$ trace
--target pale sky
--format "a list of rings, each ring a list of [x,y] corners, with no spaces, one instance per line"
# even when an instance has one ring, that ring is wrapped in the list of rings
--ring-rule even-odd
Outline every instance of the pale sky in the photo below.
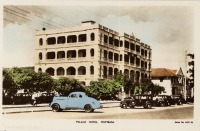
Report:
[[[103,5],[105,6],[4,6],[3,44],[3,67],[17,67],[34,66],[34,42],[36,30],[41,30],[43,26],[47,29],[56,28],[63,28],[82,24],[81,21],[89,20],[93,20],[100,24],[118,32],[132,34],[132,33],[144,43],[150,45],[152,49],[152,68],[162,68],[177,69],[185,66],[185,50],[187,49],[189,53],[194,53],[193,49],[194,39],[193,41],[194,17],[193,7],[187,6],[109,6]]]

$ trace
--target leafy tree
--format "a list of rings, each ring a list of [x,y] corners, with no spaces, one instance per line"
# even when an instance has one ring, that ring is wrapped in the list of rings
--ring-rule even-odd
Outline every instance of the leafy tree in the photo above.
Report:
[[[152,83],[151,79],[146,78],[142,78],[141,81],[140,85],[142,89],[142,93],[148,92],[152,90],[154,88],[154,84]]]
[[[134,94],[142,94],[142,89],[137,83],[134,89]]]
[[[125,75],[117,73],[117,74],[113,76],[115,77],[113,77],[115,81],[119,83],[120,85],[124,86],[125,84],[125,78],[126,80]]]
[[[120,84],[114,80],[106,80],[102,81],[98,81],[100,82],[94,81],[92,81],[89,87],[88,85],[86,88],[86,91],[88,95],[93,97],[97,99],[110,99],[111,97],[115,97],[115,96],[119,91],[121,88],[121,84]]]
[[[8,96],[12,96],[17,93],[18,88],[17,88],[16,84],[15,84],[12,76],[12,72],[8,69],[3,69],[3,96],[8,95]]]
[[[125,84],[124,88],[127,95],[128,93],[129,97],[131,93],[132,95],[134,92],[135,87],[136,83],[134,82],[134,78],[133,77],[129,78],[125,77]]]
[[[37,73],[33,71],[29,70],[23,70],[23,71],[19,73],[15,73],[14,78],[15,82],[20,89],[24,89],[25,91],[30,93],[37,92],[41,92],[45,91],[49,92],[53,90],[54,82],[53,78],[48,75],[47,73],[43,73],[41,72]]]
[[[66,77],[63,77],[59,78],[57,81],[56,79],[56,84],[55,89],[59,94],[67,96],[72,92],[75,91],[83,91],[85,90],[83,86],[84,85],[79,84],[81,83],[79,82],[75,79],[71,79]]]
[[[89,86],[87,86],[85,90],[88,95],[97,99],[100,99],[101,93],[99,90],[100,86],[99,82],[95,81],[91,81]]]
[[[156,83],[152,89],[152,95],[156,95],[166,90],[165,89],[164,87],[157,84]]]
[[[124,91],[126,94],[130,94],[129,95],[134,93],[134,90],[136,83],[134,79],[134,76],[131,76],[129,79],[127,75],[121,74],[117,74],[114,76],[114,80],[120,84],[122,88],[123,85],[124,89]]]

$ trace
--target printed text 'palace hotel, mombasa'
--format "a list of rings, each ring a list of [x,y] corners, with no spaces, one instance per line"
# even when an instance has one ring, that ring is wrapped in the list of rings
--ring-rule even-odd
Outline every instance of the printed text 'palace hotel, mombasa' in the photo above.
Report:
[[[93,21],[84,21],[81,26],[79,26],[68,28],[52,30],[45,30],[36,32],[35,53],[35,71],[37,72],[41,71],[46,72],[54,78],[65,77],[74,78],[86,85],[89,85],[91,81],[95,81],[112,78],[113,75],[117,73],[123,73],[129,76],[134,76],[134,80],[138,80],[144,77],[150,77],[151,71],[151,57],[152,51],[149,45],[140,42],[140,39],[136,38],[132,35],[125,34],[121,37],[118,32],[114,31],[103,26]]]

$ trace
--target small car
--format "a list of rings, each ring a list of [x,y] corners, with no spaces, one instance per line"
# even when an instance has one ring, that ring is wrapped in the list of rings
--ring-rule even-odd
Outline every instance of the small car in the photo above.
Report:
[[[153,98],[155,102],[155,99],[159,101],[159,99],[163,99],[161,100],[163,104],[160,105],[163,106],[161,105],[166,106],[170,106],[175,104],[175,103],[171,96],[167,95],[158,95]]]
[[[84,112],[90,113],[88,112],[92,112],[96,109],[102,108],[103,107],[100,103],[100,102],[95,99],[91,97],[89,97],[83,92],[73,92],[71,93],[70,93],[68,97],[66,96],[56,96],[54,97],[52,102],[50,103],[50,107],[51,107],[53,112],[58,112],[64,110],[77,109],[81,109],[86,111]]]
[[[135,96],[125,98],[124,100],[120,102],[120,107],[126,109],[127,107],[134,108],[136,106],[143,106],[145,108],[152,108],[153,102],[153,97],[150,95],[133,95]]]
[[[171,96],[174,101],[175,104],[180,105],[187,103],[186,102],[182,96],[180,95],[173,95]]]

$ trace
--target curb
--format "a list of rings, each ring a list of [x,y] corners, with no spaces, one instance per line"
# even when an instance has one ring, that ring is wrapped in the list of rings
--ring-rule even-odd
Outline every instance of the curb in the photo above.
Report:
[[[50,109],[48,110],[40,110],[26,111],[16,111],[6,112],[2,112],[2,114],[12,114],[21,113],[25,113],[38,112],[51,111]]]

